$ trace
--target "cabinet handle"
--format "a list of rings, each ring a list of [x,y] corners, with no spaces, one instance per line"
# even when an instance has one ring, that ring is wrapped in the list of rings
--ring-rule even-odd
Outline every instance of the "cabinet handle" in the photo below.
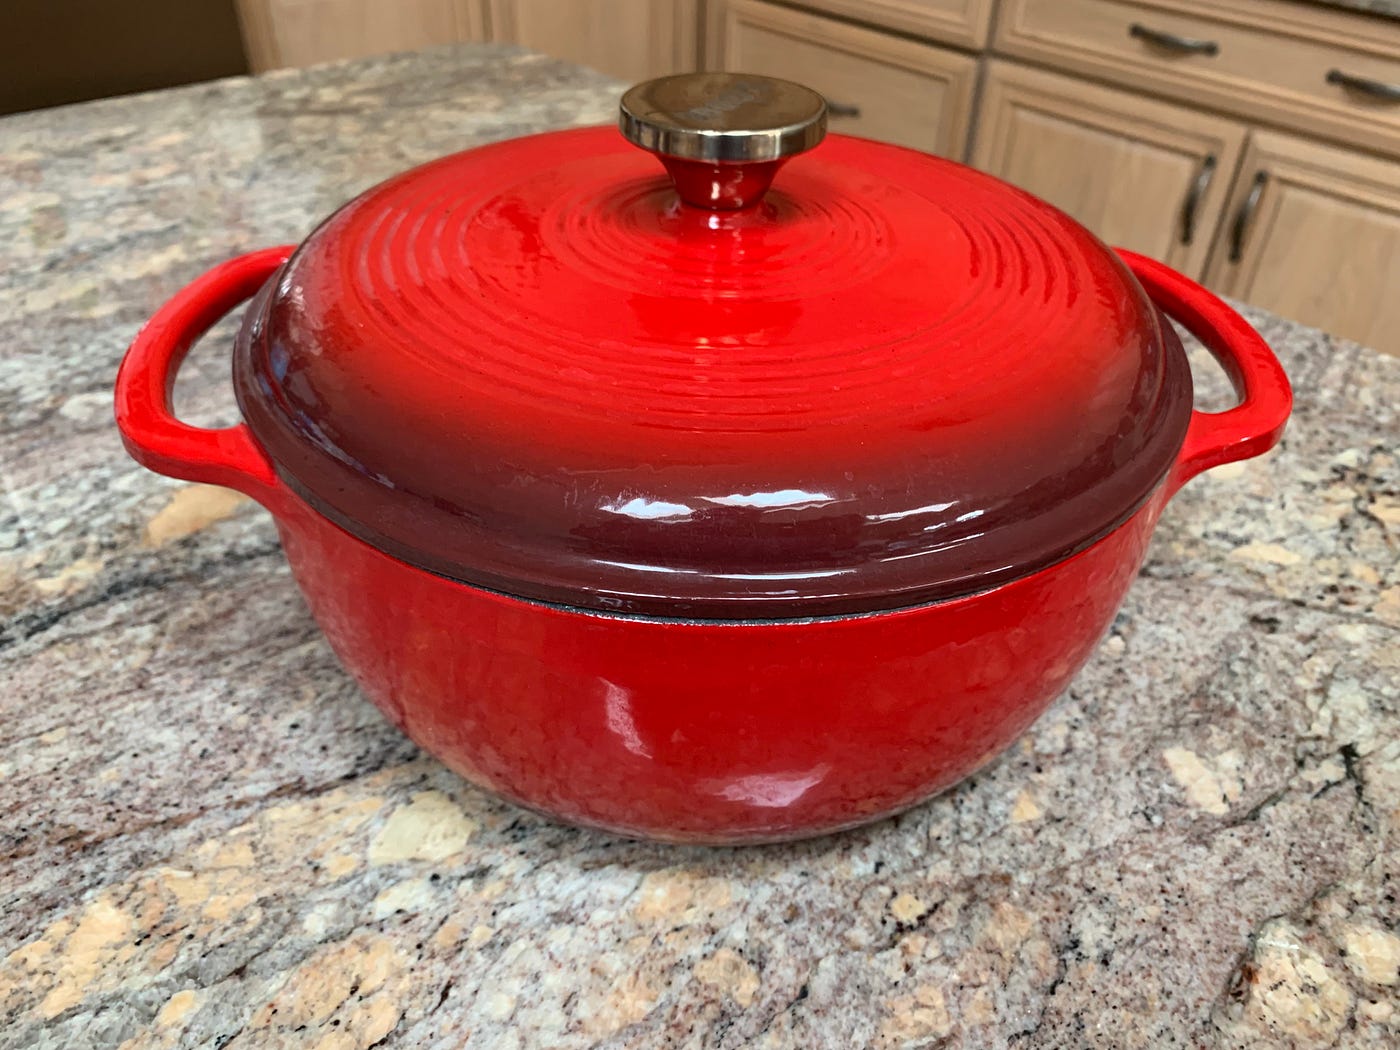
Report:
[[[1235,218],[1231,231],[1231,243],[1229,255],[1229,263],[1236,264],[1242,260],[1245,239],[1268,177],[1266,172],[1260,170],[1255,176],[1251,187]]]
[[[1151,28],[1134,22],[1128,30],[1130,36],[1161,48],[1184,54],[1216,55],[1219,51],[1219,46],[1215,41],[1181,36],[1176,34]]]
[[[851,104],[841,103],[827,99],[827,110],[830,117],[837,118],[859,118],[862,114],[859,106]]]
[[[1181,244],[1190,245],[1193,240],[1196,226],[1197,214],[1201,201],[1207,193],[1217,166],[1217,158],[1212,153],[1203,159],[1201,169],[1189,190],[1183,205],[1181,217]]]
[[[1400,102],[1400,84],[1386,82],[1345,73],[1338,69],[1331,69],[1326,76],[1326,81],[1380,100],[1391,102]]]

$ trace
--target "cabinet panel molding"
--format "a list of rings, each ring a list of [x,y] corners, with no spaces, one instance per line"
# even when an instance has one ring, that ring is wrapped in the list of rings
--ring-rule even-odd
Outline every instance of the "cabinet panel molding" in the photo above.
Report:
[[[969,49],[982,49],[987,43],[994,4],[994,0],[801,0],[802,6],[870,24],[877,28],[886,28]]]

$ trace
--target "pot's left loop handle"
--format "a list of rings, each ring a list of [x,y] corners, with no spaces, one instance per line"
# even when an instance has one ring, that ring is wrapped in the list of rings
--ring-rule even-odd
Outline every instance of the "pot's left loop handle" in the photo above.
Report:
[[[244,423],[218,429],[199,428],[180,421],[173,413],[171,399],[179,367],[195,342],[214,324],[241,303],[251,298],[291,255],[294,247],[284,246],[247,253],[216,266],[176,293],[138,333],[119,367],[115,392],[116,421],[126,448],[136,461],[156,472],[179,479],[218,485],[241,491],[269,507],[279,503],[284,490],[270,460]]]
[[[1160,309],[1202,341],[1226,372],[1241,402],[1222,412],[1193,411],[1186,437],[1168,480],[1168,492],[1173,493],[1198,474],[1216,466],[1261,455],[1278,443],[1291,410],[1292,392],[1288,378],[1272,349],[1234,309],[1197,283],[1161,263],[1129,251],[1116,250]]]

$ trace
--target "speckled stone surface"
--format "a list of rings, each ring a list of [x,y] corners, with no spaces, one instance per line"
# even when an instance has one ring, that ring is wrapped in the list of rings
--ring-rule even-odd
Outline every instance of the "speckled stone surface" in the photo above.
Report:
[[[124,457],[111,422],[110,381],[125,344],[158,303],[210,263],[254,246],[297,240],[336,203],[393,171],[455,148],[539,128],[611,119],[615,87],[590,74],[520,53],[463,49],[223,83],[0,120],[0,1046],[20,1048],[775,1048],[1395,1046],[1400,1037],[1396,824],[1400,816],[1400,362],[1253,311],[1298,384],[1298,412],[1280,451],[1195,481],[1167,511],[1146,569],[1095,659],[1024,739],[975,779],[900,818],[831,839],[729,852],[656,847],[557,826],[481,795],[423,755],[382,720],[337,666],[294,590],[266,513],[226,492],[157,478]],[[177,391],[183,414],[200,423],[230,419],[225,326],[198,347]]]
[[[1309,0],[1309,2],[1344,10],[1356,11],[1393,19],[1400,19],[1400,0]]]

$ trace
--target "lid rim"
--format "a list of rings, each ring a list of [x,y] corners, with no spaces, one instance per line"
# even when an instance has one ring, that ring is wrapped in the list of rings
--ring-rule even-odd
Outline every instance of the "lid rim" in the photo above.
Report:
[[[536,595],[456,575],[395,551],[366,527],[324,503],[274,460],[274,468],[279,478],[308,509],[351,538],[406,567],[430,574],[447,582],[508,599],[582,615],[647,622],[706,625],[772,625],[828,622],[901,613],[988,594],[1053,568],[1101,543],[1137,515],[1152,499],[1171,473],[1169,465],[1144,494],[1118,518],[1056,553],[1015,566],[1003,575],[983,576],[976,585],[939,594],[933,585],[901,591],[884,592],[891,597],[917,595],[909,600],[877,606],[855,598],[831,599],[829,603],[850,602],[850,608],[804,614],[795,611],[774,616],[724,615],[723,609],[761,604],[774,607],[823,604],[820,597],[751,599],[703,597],[680,598],[602,595],[616,601],[661,608],[676,604],[704,605],[718,610],[713,616],[693,611],[672,615],[643,608],[621,609]]]
[[[1171,328],[1118,257],[1059,212],[980,173],[907,150],[841,135],[783,172],[784,192],[754,216],[706,221],[680,210],[645,158],[604,127],[516,139],[443,159],[381,183],[326,217],[252,303],[235,350],[235,388],[244,417],[285,481],[309,508],[390,558],[465,586],[581,612],[681,622],[772,623],[883,614],[979,594],[1043,570],[1104,539],[1143,507],[1177,457],[1190,416],[1190,368]],[[840,292],[831,275],[851,276],[855,257],[880,262],[857,296]],[[522,293],[519,275],[556,282],[573,298]],[[930,184],[963,197],[967,215],[927,204]],[[941,284],[929,278],[976,251],[979,268]],[[664,268],[666,281],[625,294]],[[876,186],[874,204],[846,191]],[[876,309],[897,306],[897,327]],[[912,224],[883,224],[892,209]],[[732,259],[715,249],[743,245]]]

